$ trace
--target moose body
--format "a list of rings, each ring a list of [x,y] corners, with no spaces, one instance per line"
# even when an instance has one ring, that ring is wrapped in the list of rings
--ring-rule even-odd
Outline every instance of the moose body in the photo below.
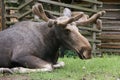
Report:
[[[35,68],[35,67],[31,65],[29,66],[26,61],[26,63],[24,63],[24,61],[24,59],[28,58],[30,63],[31,62],[34,61],[34,57],[30,59],[29,58],[29,57],[34,56],[40,58],[53,64],[55,64],[57,60],[54,59],[58,57],[57,51],[59,47],[60,44],[56,37],[55,33],[53,28],[49,28],[46,22],[40,22],[42,23],[36,22],[28,21],[25,21],[18,23],[14,25],[10,28],[1,32],[0,33],[0,63],[0,67],[14,67],[19,65],[20,66],[28,66],[30,68]],[[23,63],[25,64],[23,65],[19,64],[21,63]],[[17,62],[19,60],[22,62]],[[35,63],[37,64],[36,61]]]
[[[59,32],[57,28],[55,27],[48,27],[48,22],[38,22],[26,21],[22,21],[24,22],[19,22],[9,28],[5,30],[0,32],[0,67],[9,68],[13,69],[13,71],[17,69],[15,67],[19,67],[30,68],[31,72],[36,68],[40,68],[40,72],[41,70],[41,68],[46,68],[41,71],[51,71],[53,69],[53,65],[56,66],[59,54],[58,55],[58,51],[59,47],[63,44],[63,45],[67,44],[63,41],[65,40],[60,40],[63,39],[64,37],[66,40],[70,38],[65,38],[67,36],[61,35],[65,33],[62,33],[62,28]],[[63,64],[59,65],[61,66],[65,65]],[[60,36],[63,37],[63,38],[59,38]],[[25,71],[21,72],[22,73]],[[89,45],[88,47],[90,47]],[[47,68],[47,70],[45,69]],[[46,66],[47,64],[47,67]],[[17,68],[18,69],[20,68]]]
[[[19,22],[15,24],[9,28],[5,30],[0,32],[0,68],[1,66],[0,71],[4,72],[16,72],[16,71],[21,73],[32,72],[48,71],[52,71],[55,68],[59,68],[65,65],[64,64],[63,62],[57,62],[58,60],[59,55],[57,51],[58,51],[60,46],[64,46],[65,48],[70,49],[76,52],[81,59],[87,59],[91,58],[91,46],[89,42],[85,37],[81,35],[77,27],[80,24],[78,19],[81,17],[81,13],[76,16],[71,17],[65,16],[59,17],[55,19],[49,19],[44,12],[44,11],[41,4],[35,4],[37,5],[33,6],[33,11],[35,14],[47,22],[39,22],[27,21]],[[82,26],[84,22],[85,24],[96,21],[96,19],[100,17],[103,12],[100,12],[96,14],[91,18],[82,23]]]

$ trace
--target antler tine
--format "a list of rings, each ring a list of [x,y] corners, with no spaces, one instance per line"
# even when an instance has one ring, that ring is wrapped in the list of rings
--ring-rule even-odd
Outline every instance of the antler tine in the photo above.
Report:
[[[32,7],[32,12],[40,18],[47,22],[48,20],[49,22],[49,19],[46,15],[44,10],[42,4],[38,3],[36,4]]]
[[[73,21],[75,21],[81,18],[84,14],[84,12],[72,12],[72,15],[71,15],[75,20]]]

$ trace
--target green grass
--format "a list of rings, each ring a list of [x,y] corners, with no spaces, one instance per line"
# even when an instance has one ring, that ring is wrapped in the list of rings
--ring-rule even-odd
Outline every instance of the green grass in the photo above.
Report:
[[[64,61],[66,65],[64,65],[66,66],[60,69],[55,69],[54,71],[50,72],[44,72],[36,73],[22,74],[18,74],[12,75],[12,77],[17,75],[18,76],[23,76],[23,75],[28,77],[28,79],[17,79],[20,80],[120,80],[120,56],[105,56],[102,58],[95,58],[87,60],[80,60],[79,58],[73,59],[75,58],[65,58],[61,59],[60,57],[59,61]],[[10,75],[9,77],[11,77]],[[16,78],[15,80],[17,80]]]
[[[88,60],[80,60],[79,58],[73,59],[75,58],[66,58],[60,59],[60,61],[64,61],[66,64],[64,68],[54,70],[53,72],[37,73],[32,73],[27,75],[31,76],[31,79],[36,80],[115,80],[120,79],[120,56],[111,56],[111,57],[106,56],[102,58],[95,58]]]

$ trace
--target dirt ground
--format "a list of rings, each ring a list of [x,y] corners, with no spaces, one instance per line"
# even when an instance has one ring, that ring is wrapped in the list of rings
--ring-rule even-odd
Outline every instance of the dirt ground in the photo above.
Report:
[[[22,74],[24,75],[0,75],[0,80],[30,80],[30,78],[26,75]]]

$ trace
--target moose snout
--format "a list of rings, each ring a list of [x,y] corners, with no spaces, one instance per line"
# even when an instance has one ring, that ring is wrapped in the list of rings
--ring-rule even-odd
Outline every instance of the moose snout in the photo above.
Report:
[[[79,50],[78,55],[80,59],[91,59],[92,58],[92,54],[91,53],[92,49],[91,46],[87,46],[85,47],[86,46],[83,47]]]
[[[92,49],[91,46],[87,46],[85,49],[83,48],[84,49],[83,56],[86,58],[84,59],[88,59],[92,58],[92,51],[91,53]]]

